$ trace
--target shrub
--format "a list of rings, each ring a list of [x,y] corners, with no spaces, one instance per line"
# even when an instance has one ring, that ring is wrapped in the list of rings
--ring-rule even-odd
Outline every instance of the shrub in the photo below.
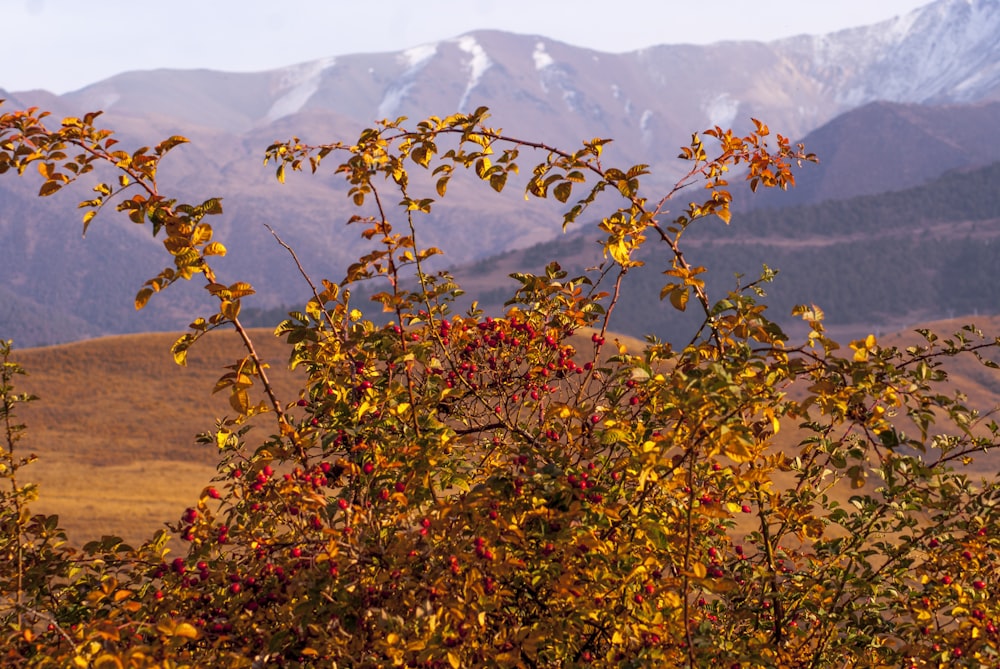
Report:
[[[90,115],[48,128],[36,109],[0,116],[0,173],[38,166],[47,196],[100,165],[113,165],[119,176],[94,188],[83,226],[108,202],[162,238],[173,262],[139,289],[136,308],[179,279],[203,278],[220,309],[196,321],[172,349],[177,362],[205,331],[227,325],[243,341],[246,353],[219,380],[237,414],[201,438],[219,451],[218,477],[166,530],[138,548],[109,536],[77,551],[67,547],[55,519],[30,515],[33,487],[21,483],[20,428],[13,424],[16,367],[5,345],[1,392],[7,439],[3,460],[2,606],[5,666],[398,666],[435,667],[488,666],[980,666],[997,662],[999,498],[996,481],[973,482],[962,467],[997,442],[997,424],[944,390],[946,358],[971,354],[995,368],[987,354],[998,345],[971,327],[944,341],[925,331],[923,344],[899,351],[868,337],[842,349],[825,332],[818,306],[796,308],[811,329],[804,343],[791,343],[760,302],[773,271],[712,301],[682,245],[684,230],[708,215],[730,220],[727,172],[739,168],[751,187],[788,187],[794,163],[814,158],[759,122],[745,138],[712,127],[681,150],[691,170],[669,193],[652,202],[641,193],[642,165],[623,170],[604,166],[600,138],[571,153],[490,130],[484,108],[470,115],[379,123],[352,144],[275,143],[265,153],[282,181],[288,171],[322,169],[334,158],[359,214],[349,219],[374,246],[336,283],[302,276],[310,298],[275,329],[289,346],[289,363],[309,373],[298,398],[277,398],[239,313],[250,284],[222,281],[211,262],[225,252],[205,219],[223,211],[217,198],[189,206],[158,192],[158,161],[184,138],[128,153]],[[450,310],[460,290],[446,273],[425,271],[426,260],[440,251],[419,244],[420,217],[430,213],[462,167],[499,192],[531,151],[543,157],[526,176],[526,194],[565,203],[564,227],[600,206],[605,262],[591,274],[571,278],[554,262],[539,275],[522,274],[502,318]],[[643,244],[664,246],[663,308],[701,310],[704,321],[685,344],[648,340],[640,349],[619,345],[606,329],[625,275]],[[350,298],[350,286],[377,285],[372,300],[394,320],[376,326]],[[259,443],[249,441],[248,429],[271,422],[273,434]],[[677,213],[667,214],[682,191],[702,195]],[[184,544],[177,558],[166,553],[171,534]]]

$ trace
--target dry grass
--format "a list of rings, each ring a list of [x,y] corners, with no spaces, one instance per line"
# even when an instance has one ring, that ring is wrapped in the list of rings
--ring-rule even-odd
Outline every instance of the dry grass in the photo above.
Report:
[[[163,333],[109,337],[59,346],[15,351],[15,359],[25,366],[29,375],[18,382],[19,390],[35,394],[41,399],[22,408],[20,418],[29,428],[20,448],[37,454],[40,458],[23,475],[40,483],[40,499],[32,506],[37,513],[58,514],[72,541],[78,544],[105,534],[116,534],[134,542],[149,537],[168,520],[177,518],[215,474],[216,453],[213,448],[195,443],[196,433],[213,430],[217,417],[234,414],[224,392],[211,396],[216,379],[241,355],[235,334],[219,332],[206,337],[191,350],[187,367],[176,366],[168,350],[177,335]],[[283,401],[294,401],[297,385],[292,374],[284,371],[287,353],[282,343],[265,330],[254,331],[259,353],[271,363],[275,384]]]

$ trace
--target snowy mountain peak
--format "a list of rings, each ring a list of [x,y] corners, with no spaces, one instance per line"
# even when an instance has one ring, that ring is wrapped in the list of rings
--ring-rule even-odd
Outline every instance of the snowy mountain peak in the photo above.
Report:
[[[535,46],[532,56],[536,70],[542,70],[555,64],[555,60],[547,52],[545,43],[542,41],[538,41]]]
[[[826,86],[837,89],[836,100],[847,106],[855,106],[879,99],[900,102],[917,102],[970,101],[985,96],[1000,83],[1000,8],[995,0],[939,0],[904,15],[871,26],[849,29],[832,34],[784,40],[774,43],[779,49],[789,49],[809,62],[815,74]]]
[[[458,47],[470,56],[465,66],[469,73],[465,89],[457,107],[459,112],[468,111],[467,107],[470,95],[478,85],[483,75],[493,64],[485,50],[473,35],[465,35],[458,39]]]
[[[299,111],[319,88],[323,72],[335,65],[336,59],[332,57],[285,68],[277,72],[279,97],[274,100],[266,115],[266,120],[271,121],[293,114]]]

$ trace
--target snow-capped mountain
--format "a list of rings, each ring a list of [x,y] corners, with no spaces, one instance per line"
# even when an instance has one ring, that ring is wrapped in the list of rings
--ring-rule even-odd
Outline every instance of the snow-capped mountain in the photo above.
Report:
[[[797,139],[848,111],[875,101],[940,105],[1000,101],[1000,6],[996,0],[939,0],[904,16],[871,26],[817,36],[800,36],[772,42],[725,42],[705,46],[669,45],[611,54],[580,48],[543,37],[483,31],[390,53],[340,56],[260,73],[165,70],[124,73],[60,97],[42,91],[12,92],[4,109],[35,104],[67,116],[103,108],[105,125],[116,129],[124,141],[146,146],[170,134],[186,134],[193,142],[172,154],[160,174],[174,192],[195,202],[215,195],[225,199],[226,215],[212,225],[229,248],[232,273],[259,285],[263,303],[291,302],[301,291],[296,271],[261,224],[275,224],[312,273],[338,280],[346,263],[358,257],[359,241],[340,226],[352,213],[347,202],[332,192],[330,176],[297,177],[281,188],[259,161],[268,143],[295,135],[310,143],[350,139],[379,118],[441,116],[485,105],[491,109],[491,123],[511,134],[569,148],[595,136],[615,139],[604,156],[611,165],[651,164],[653,187],[669,182],[684,169],[674,157],[693,132],[717,125],[747,129],[751,117],[763,119],[776,131]],[[158,259],[135,271],[119,268],[121,277],[106,288],[120,293],[105,300],[123,307],[112,314],[91,303],[99,273],[86,269],[106,265],[92,257],[122,245],[130,257],[156,257],[156,245],[136,238],[138,229],[104,214],[87,237],[108,234],[103,240],[80,243],[70,232],[79,222],[70,196],[41,204],[33,197],[36,186],[7,179],[0,183],[0,286],[15,286],[19,296],[44,302],[57,293],[72,312],[108,332],[155,327],[144,313],[142,322],[129,314],[132,296]],[[542,206],[524,207],[519,195],[484,200],[481,191],[449,189],[450,206],[436,210],[434,224],[424,228],[423,243],[441,246],[456,264],[535,243],[558,235],[560,218]],[[164,311],[159,325],[174,327],[187,323]],[[47,275],[60,289],[44,288],[37,278]],[[984,141],[997,141],[997,129],[984,128]],[[884,137],[885,147],[870,150],[892,151],[892,137]]]
[[[827,35],[796,37],[773,44],[794,61],[806,65],[805,70],[811,78],[823,82],[824,88],[832,92],[837,103],[846,107],[854,107],[874,100],[926,103],[958,102],[965,103],[997,98],[1000,87],[1000,5],[994,0],[941,0],[903,16],[868,27],[852,29]]]
[[[617,138],[662,142],[709,124],[730,125],[756,113],[793,136],[800,136],[846,110],[877,100],[924,103],[967,102],[1000,98],[1000,8],[995,0],[940,0],[900,17],[870,26],[823,35],[794,37],[768,43],[728,42],[704,46],[668,45],[615,54],[579,48],[541,37],[483,31],[394,53],[342,56],[255,74],[164,70],[121,74],[62,97],[68,105],[132,114],[156,114],[228,131],[247,131],[302,112],[326,111],[367,126],[374,119],[449,113],[487,104],[500,124],[538,128],[538,115],[558,116],[543,126],[566,127],[567,132],[588,129],[580,138],[612,131]]]

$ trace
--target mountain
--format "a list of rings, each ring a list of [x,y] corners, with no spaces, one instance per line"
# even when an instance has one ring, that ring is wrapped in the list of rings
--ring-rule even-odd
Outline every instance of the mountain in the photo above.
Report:
[[[925,183],[951,170],[987,165],[1000,159],[1000,102],[983,102],[967,105],[926,105],[877,101],[845,113],[804,136],[803,143],[821,158],[819,164],[802,171],[796,176],[796,187],[786,192],[764,191],[751,195],[742,190],[739,201],[742,208],[784,207],[905,189]]]
[[[706,291],[714,302],[736,286],[734,275],[741,273],[743,285],[758,278],[764,264],[780,272],[774,282],[764,286],[770,316],[790,332],[799,333],[802,321],[790,315],[795,304],[816,304],[826,313],[826,323],[839,338],[854,338],[874,332],[908,328],[914,322],[967,315],[973,321],[986,314],[1000,314],[1000,294],[994,289],[1000,256],[1000,168],[1000,161],[983,168],[956,170],[913,189],[778,209],[764,209],[735,214],[728,227],[714,217],[697,221],[685,234],[681,245],[693,265],[706,267]],[[556,257],[570,276],[581,275],[602,260],[594,231],[583,229],[528,249],[510,252],[456,268],[457,280],[487,313],[498,314],[517,283],[507,276],[515,272],[540,273],[546,262]],[[687,340],[704,316],[694,306],[681,314],[659,300],[659,290],[666,281],[661,272],[670,266],[654,244],[639,257],[648,264],[627,273],[612,328],[635,337],[651,333],[678,345]]]
[[[240,74],[204,70],[128,72],[59,97],[43,91],[11,91],[5,110],[35,104],[69,117],[104,108],[104,124],[117,130],[124,146],[145,146],[173,133],[188,136],[193,143],[177,149],[161,166],[162,190],[193,202],[222,196],[226,213],[211,223],[231,254],[221,265],[228,280],[248,280],[260,290],[252,305],[264,308],[296,302],[306,292],[293,262],[262,225],[268,223],[296,250],[309,275],[339,280],[347,264],[367,250],[354,232],[340,227],[355,211],[343,196],[343,183],[328,172],[310,177],[296,175],[281,187],[260,161],[266,145],[295,135],[311,143],[348,140],[377,118],[420,117],[490,106],[493,124],[512,134],[571,148],[594,136],[615,138],[604,154],[607,165],[651,164],[650,193],[671,183],[686,167],[673,157],[692,132],[718,123],[746,130],[753,115],[789,137],[802,137],[844,113],[877,101],[905,104],[983,105],[1000,100],[1000,15],[993,0],[939,0],[905,16],[871,26],[819,36],[801,36],[768,43],[727,42],[704,46],[666,45],[616,55],[583,49],[542,37],[482,31],[393,53],[340,56],[267,72]],[[69,324],[79,317],[100,333],[182,328],[205,303],[198,287],[155,298],[139,319],[131,311],[131,296],[164,262],[146,233],[108,211],[97,217],[85,242],[75,239],[79,223],[73,195],[60,194],[50,203],[36,200],[38,181],[0,181],[0,283],[43,309],[51,320],[66,314],[64,332],[86,330]],[[551,204],[525,206],[515,186],[505,197],[455,184],[447,201],[418,232],[422,244],[441,246],[456,264],[536,244],[559,235],[561,217]],[[922,148],[920,134],[907,132],[899,151],[908,161],[940,163]],[[0,335],[28,344],[41,341],[16,322],[0,322]],[[837,196],[837,188],[823,186],[817,197]],[[86,186],[72,190],[79,200],[86,196]]]

